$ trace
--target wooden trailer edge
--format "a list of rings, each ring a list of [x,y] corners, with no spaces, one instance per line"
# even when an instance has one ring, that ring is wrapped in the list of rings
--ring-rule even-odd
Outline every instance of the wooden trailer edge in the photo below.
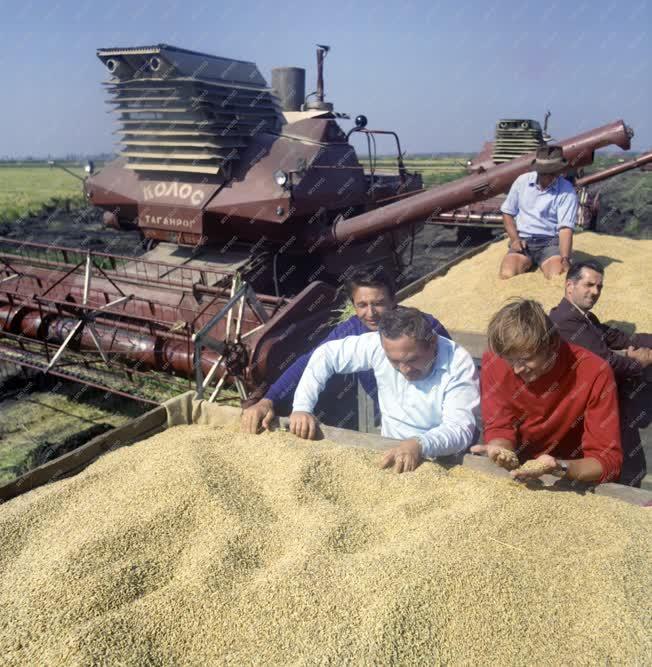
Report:
[[[194,392],[190,391],[170,400],[122,426],[96,437],[81,447],[54,460],[36,468],[0,487],[0,502],[5,502],[30,490],[79,472],[108,451],[140,441],[173,426],[187,424],[198,424],[218,426],[239,419],[242,410],[235,407],[221,406],[202,400],[196,400]],[[585,493],[589,492],[610,497],[639,506],[652,503],[652,491],[644,490],[611,483],[592,487],[557,479],[552,476],[544,476],[537,484],[571,492]],[[395,445],[397,441],[376,435],[321,425],[321,437],[345,446],[371,449],[381,452]],[[448,467],[462,465],[488,475],[509,478],[509,474],[482,457],[467,454],[462,456],[440,458],[438,462]],[[276,428],[287,429],[290,421],[286,418],[279,418]]]

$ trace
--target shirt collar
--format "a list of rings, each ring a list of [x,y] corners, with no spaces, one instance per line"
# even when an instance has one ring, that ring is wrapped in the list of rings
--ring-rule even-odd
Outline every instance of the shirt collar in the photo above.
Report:
[[[444,370],[448,368],[450,364],[450,357],[448,348],[445,343],[441,342],[447,339],[445,339],[441,336],[438,335],[437,342],[437,350],[435,360],[432,369],[442,369]]]
[[[538,175],[536,171],[528,172],[528,185],[532,187],[538,187],[537,178]],[[548,188],[542,190],[539,188],[541,192],[556,192],[558,189],[559,179],[558,175]]]
[[[588,312],[580,308],[573,302],[565,297],[564,296],[564,301],[565,301],[569,304],[571,308],[575,310],[584,318],[586,318],[588,314]]]

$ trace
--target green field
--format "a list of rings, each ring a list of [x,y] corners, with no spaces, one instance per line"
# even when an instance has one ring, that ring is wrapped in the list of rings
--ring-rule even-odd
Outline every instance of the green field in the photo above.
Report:
[[[425,187],[442,184],[456,179],[466,175],[465,161],[472,156],[467,156],[433,158],[427,157],[404,157],[404,165],[409,172],[417,172],[421,174]],[[383,173],[398,173],[396,158],[385,156],[379,156],[375,162],[375,169]],[[366,171],[370,171],[369,160],[363,155],[358,156]]]
[[[0,165],[0,223],[15,221],[26,216],[38,214],[46,207],[60,205],[68,201],[72,206],[81,206],[85,201],[82,192],[82,182],[58,168],[42,164],[19,165],[9,163]],[[72,171],[82,176],[84,171],[81,165],[65,165]]]
[[[52,386],[46,389],[23,393],[9,392],[0,402],[0,485],[6,483],[42,462],[34,458],[46,448],[57,449],[87,431],[91,436],[98,434],[91,429],[95,426],[118,427],[141,414],[148,408],[142,404],[112,396],[107,397],[99,391],[88,389],[82,393],[79,386],[67,383],[62,384],[52,381]]]

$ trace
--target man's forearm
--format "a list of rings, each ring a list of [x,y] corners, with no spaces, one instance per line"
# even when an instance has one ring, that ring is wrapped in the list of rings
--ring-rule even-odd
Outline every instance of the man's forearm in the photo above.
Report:
[[[317,402],[319,395],[332,375],[339,373],[351,373],[371,368],[368,358],[370,353],[367,348],[371,340],[367,337],[377,335],[372,333],[359,336],[350,336],[344,339],[331,341],[323,344],[314,351],[298,384],[294,397],[293,411],[312,412]]]
[[[495,438],[486,443],[487,446],[497,446],[511,451],[515,451],[516,447],[515,443],[509,440],[502,438]]]
[[[643,347],[652,348],[652,334],[644,333],[634,334],[632,337],[632,342],[635,347]]]
[[[560,253],[562,258],[570,258],[572,251],[572,246],[573,230],[569,228],[562,228],[559,232],[559,241]]]
[[[295,412],[303,412],[312,413],[317,403],[320,394],[324,387],[329,376],[324,378],[315,376],[311,371],[310,364],[302,377],[295,391],[292,410]]]
[[[421,446],[422,456],[425,458],[434,458],[440,456],[447,456],[456,454],[462,451],[472,444],[475,426],[471,425],[451,424],[443,424],[416,437]]]
[[[603,473],[603,469],[602,465],[597,459],[591,458],[578,459],[565,461],[568,465],[567,479],[585,482],[595,482],[599,481]]]
[[[312,351],[303,355],[294,361],[274,383],[270,387],[264,397],[276,402],[282,401],[293,393],[296,389],[312,353]]]
[[[515,220],[513,216],[505,213],[503,213],[503,220],[505,231],[509,237],[510,241],[515,241],[519,238]]]
[[[323,349],[318,348],[314,353],[302,375],[294,394],[293,407],[293,411],[312,413],[320,395],[333,371],[325,357]]]

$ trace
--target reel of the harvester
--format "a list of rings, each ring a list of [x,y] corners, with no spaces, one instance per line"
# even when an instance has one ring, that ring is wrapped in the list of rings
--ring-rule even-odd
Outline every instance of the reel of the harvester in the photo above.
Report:
[[[196,386],[198,397],[203,399],[204,393],[221,365],[223,369],[223,373],[208,400],[213,401],[219,394],[227,378],[231,377],[242,401],[247,400],[246,375],[250,359],[249,351],[243,342],[242,324],[244,308],[247,304],[258,316],[262,324],[268,321],[268,314],[258,300],[255,293],[249,284],[244,282],[236,289],[237,275],[233,283],[231,297],[221,310],[212,318],[193,336],[194,350],[194,363],[196,378]],[[206,348],[219,355],[207,375],[203,374],[202,357]],[[226,331],[224,340],[218,340],[212,337],[211,333],[216,324],[226,318]],[[233,339],[229,341],[233,319]]]

